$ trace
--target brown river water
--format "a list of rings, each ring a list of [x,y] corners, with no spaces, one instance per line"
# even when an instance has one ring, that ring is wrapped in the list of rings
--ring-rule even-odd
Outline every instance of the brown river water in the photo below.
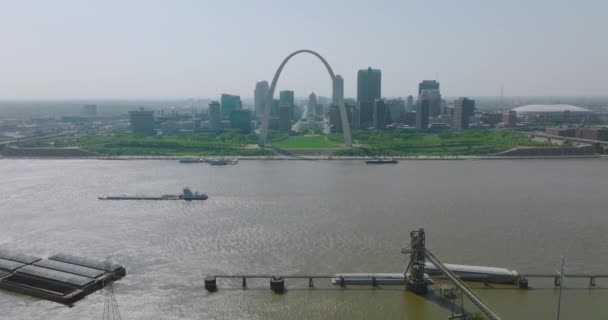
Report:
[[[566,273],[608,273],[608,161],[600,159],[572,160],[513,160],[403,161],[395,165],[369,166],[360,161],[242,161],[236,166],[215,167],[204,164],[180,164],[176,161],[33,160],[0,160],[0,246],[43,257],[60,252],[100,259],[108,257],[126,266],[128,275],[114,286],[123,320],[140,319],[447,319],[452,307],[432,293],[426,298],[405,291],[402,286],[386,286],[376,289],[366,286],[334,287],[326,281],[318,281],[316,289],[308,289],[305,281],[287,281],[287,293],[278,296],[270,292],[267,281],[249,281],[249,290],[240,290],[240,281],[221,281],[219,291],[210,295],[204,290],[203,279],[208,274],[329,274],[341,272],[402,272],[407,261],[399,249],[409,241],[409,231],[421,226],[427,231],[427,247],[443,262],[506,267],[528,273],[552,273],[559,268],[561,256],[566,256]],[[530,279],[531,290],[520,290],[510,286],[471,285],[505,319],[555,319],[558,293],[551,280]],[[0,291],[0,319],[102,319],[104,292],[94,293],[70,308],[55,303]],[[597,288],[590,289],[586,280],[566,279],[561,319],[608,319],[608,279],[597,279]],[[109,194],[139,194],[154,195],[179,193],[184,185],[210,195],[206,202],[165,201],[99,201],[96,197]],[[465,299],[465,310],[474,311],[472,304]]]

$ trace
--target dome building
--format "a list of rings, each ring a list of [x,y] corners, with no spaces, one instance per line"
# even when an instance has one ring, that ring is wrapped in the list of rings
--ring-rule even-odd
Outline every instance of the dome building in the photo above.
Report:
[[[528,121],[538,121],[542,122],[546,121],[551,122],[589,122],[595,115],[593,111],[582,107],[564,104],[549,104],[545,105],[537,104],[532,105],[527,105],[511,109],[516,112],[518,117],[521,117]]]

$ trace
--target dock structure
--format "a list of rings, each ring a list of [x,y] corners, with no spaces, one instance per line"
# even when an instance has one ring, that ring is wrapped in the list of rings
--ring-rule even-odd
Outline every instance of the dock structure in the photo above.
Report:
[[[90,259],[63,254],[57,254],[45,259],[26,255],[6,250],[0,249],[0,288],[67,305],[72,305],[86,296],[125,276],[127,271],[123,266],[111,263],[106,263]]]
[[[475,281],[482,282],[487,285],[491,283],[512,284],[515,288],[528,289],[528,278],[553,278],[555,286],[560,286],[562,277],[558,274],[520,274],[516,271],[504,268],[453,264],[444,264],[425,247],[425,233],[423,228],[410,232],[411,244],[400,252],[412,255],[405,271],[401,273],[339,273],[331,275],[279,275],[261,274],[211,275],[205,278],[205,289],[210,292],[218,291],[217,279],[240,279],[242,288],[247,289],[247,279],[270,279],[270,289],[277,293],[283,293],[285,289],[285,279],[308,279],[308,288],[314,288],[314,279],[331,279],[332,284],[345,288],[348,285],[369,285],[376,287],[383,285],[405,285],[406,290],[419,294],[426,294],[434,278],[446,278],[454,284],[454,292],[461,292],[465,296],[491,320],[501,320],[499,314],[477,295],[464,281]],[[588,278],[590,287],[596,287],[596,279],[603,278],[608,278],[608,274],[563,274],[564,278]],[[464,313],[453,318],[464,317]]]
[[[407,280],[406,285],[407,289],[418,294],[426,294],[428,284],[424,281],[425,267],[427,260],[431,263],[445,276],[487,316],[491,320],[501,320],[500,316],[486,303],[478,296],[454,273],[450,270],[430,252],[425,248],[425,232],[422,227],[417,230],[411,231],[410,236],[411,240],[410,247],[402,249],[402,253],[409,253],[411,257],[405,272],[405,276]]]
[[[575,274],[564,274],[562,278],[584,278],[589,279],[589,287],[596,287],[596,279],[604,278],[608,278],[608,274],[583,274],[577,273]],[[525,280],[526,284],[528,278],[554,278],[554,286],[559,287],[561,283],[561,276],[557,273],[554,274],[522,274],[520,277],[520,281]]]

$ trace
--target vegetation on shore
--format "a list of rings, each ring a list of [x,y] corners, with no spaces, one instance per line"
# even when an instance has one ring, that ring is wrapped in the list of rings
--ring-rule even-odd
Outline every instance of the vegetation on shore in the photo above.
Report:
[[[345,156],[439,156],[484,155],[505,151],[518,146],[552,146],[548,144],[532,140],[522,133],[505,130],[468,130],[460,132],[445,131],[437,134],[427,133],[413,129],[397,129],[382,131],[364,131],[358,130],[353,132],[354,148],[344,148],[342,133],[325,135],[315,132],[292,134],[270,132],[268,138],[269,148],[257,148],[258,134],[242,134],[237,131],[227,131],[221,134],[203,133],[168,136],[139,136],[129,133],[119,133],[105,136],[91,135],[32,142],[21,146],[34,147],[54,147],[76,146],[88,151],[105,155],[130,155],[163,156],[170,155],[183,156],[187,155],[200,156],[261,156],[274,155],[273,148],[291,150],[306,150],[337,149],[333,154]]]
[[[202,134],[171,136],[159,136],[145,137],[128,134],[116,134],[109,136],[86,136],[75,139],[72,144],[88,151],[106,155],[186,155],[209,156],[233,156],[237,155],[250,156],[258,156],[273,155],[272,151],[266,149],[248,148],[246,145],[257,144],[257,136],[254,134],[244,135],[234,131],[230,131],[219,135],[209,134]]]
[[[473,129],[460,132],[446,131],[436,134],[427,133],[412,129],[399,129],[390,131],[378,131],[374,132],[358,131],[353,131],[353,142],[359,146],[349,149],[337,150],[335,155],[356,156],[373,156],[377,155],[400,156],[445,156],[472,155],[486,155],[508,150],[520,146],[551,146],[550,144],[533,141],[525,135],[516,131]],[[342,141],[342,134],[332,134],[330,139],[336,141]]]
[[[330,140],[328,136],[324,135],[314,134],[299,135],[280,137],[272,137],[272,139],[269,139],[269,144],[273,147],[283,149],[316,149],[339,148],[343,147],[343,141],[336,141]]]

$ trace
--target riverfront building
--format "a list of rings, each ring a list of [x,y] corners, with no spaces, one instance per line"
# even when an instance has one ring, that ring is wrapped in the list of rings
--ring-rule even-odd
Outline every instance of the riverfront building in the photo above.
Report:
[[[236,110],[230,113],[230,122],[231,128],[235,129],[239,129],[243,133],[247,133],[251,132],[252,128],[252,114],[251,110]]]
[[[373,69],[370,67],[367,69],[363,69],[358,71],[357,89],[357,102],[369,102],[373,103],[377,99],[381,99],[381,70],[377,69]]]
[[[291,128],[291,112],[289,107],[285,106],[280,106],[279,109],[279,130],[286,133],[290,132]]]
[[[404,100],[400,98],[396,99],[385,99],[386,106],[387,110],[388,119],[390,119],[390,123],[402,123],[404,118],[405,108],[405,104],[406,104]]]
[[[269,85],[267,81],[258,81],[255,88],[254,93],[254,110],[256,118],[261,118],[263,115],[263,111],[269,89]]]
[[[429,106],[429,117],[438,117],[441,113],[442,102],[441,95],[439,90],[430,90],[424,89],[421,93],[418,100],[418,104],[422,104],[425,100]]]
[[[465,98],[461,98],[455,101],[453,122],[453,126],[455,130],[463,130],[469,128],[469,120],[472,115],[473,117],[475,106],[475,101],[471,99]]]
[[[295,117],[295,106],[294,95],[294,91],[286,90],[280,92],[280,103],[279,107],[281,108],[283,107],[287,107],[289,111],[289,116],[292,121]],[[281,111],[279,109],[279,115],[281,115]]]
[[[226,118],[230,117],[230,116],[233,111],[240,110],[242,109],[242,104],[240,96],[237,95],[223,94],[221,96],[221,112],[223,117]]]
[[[376,99],[374,103],[373,110],[373,127],[378,130],[382,129],[386,129],[387,110],[385,101],[382,99]]]
[[[417,103],[416,112],[416,128],[424,130],[428,129],[429,123],[429,100],[422,100]]]
[[[155,134],[154,126],[155,128],[154,112],[149,110],[145,110],[141,107],[139,110],[133,111],[129,111],[130,124],[132,132],[136,134],[151,135]]]
[[[359,115],[360,124],[360,128],[365,129],[370,127],[373,126],[373,108],[374,102],[372,101],[359,101],[358,103]]]
[[[419,85],[418,95],[420,96],[424,90],[435,91],[440,91],[440,83],[434,80],[423,80]]]
[[[221,124],[222,119],[221,108],[220,103],[216,101],[213,101],[209,103],[209,117],[210,129],[214,131],[217,131],[222,129],[222,122]]]
[[[407,111],[413,111],[414,109],[414,99],[412,95],[409,95],[406,100],[406,105]]]

